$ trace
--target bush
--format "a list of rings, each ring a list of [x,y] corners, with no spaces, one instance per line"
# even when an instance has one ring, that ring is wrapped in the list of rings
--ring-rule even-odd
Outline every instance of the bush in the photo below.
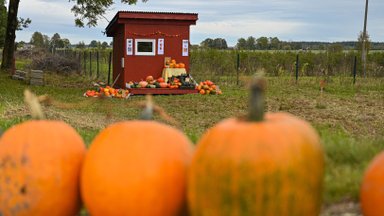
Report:
[[[68,75],[72,73],[80,73],[81,69],[81,63],[77,60],[74,58],[68,58],[61,56],[48,53],[46,53],[38,56],[34,56],[30,65],[31,69],[47,71],[54,72],[56,72],[60,74]]]

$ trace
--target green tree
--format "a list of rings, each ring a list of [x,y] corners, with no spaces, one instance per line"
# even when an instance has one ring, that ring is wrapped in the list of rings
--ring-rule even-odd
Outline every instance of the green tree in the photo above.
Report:
[[[115,2],[112,0],[69,0],[69,2],[75,3],[71,10],[75,16],[75,24],[80,27],[89,26],[89,27],[96,26],[99,20],[103,18],[106,12]],[[15,45],[16,31],[19,25],[18,18],[17,16],[19,7],[20,0],[9,0],[8,8],[7,21],[5,44],[3,51],[1,68],[6,70],[10,70],[13,66],[13,62]],[[121,0],[122,3],[129,4],[134,4],[139,0]],[[143,0],[141,1],[145,2],[148,0]]]
[[[270,48],[275,50],[279,50],[281,46],[281,44],[280,40],[276,37],[271,37],[269,38]]]
[[[70,41],[68,40],[70,39],[64,38],[60,40],[62,41],[61,42],[63,46],[61,47],[64,48],[69,48],[71,45]]]
[[[18,21],[16,29],[18,31],[25,29],[23,28],[28,28],[28,27],[31,23],[32,21],[28,18],[25,19],[20,17],[19,19],[18,17]]]
[[[101,45],[101,48],[104,49],[108,48],[109,44],[108,43],[104,41]]]
[[[88,46],[88,47],[93,48],[97,48],[101,46],[99,45],[101,45],[99,41],[93,40],[92,40]]]
[[[362,49],[363,45],[363,34],[362,30],[359,34],[358,39],[358,41],[356,45],[356,49],[360,52],[361,52],[363,48]],[[366,33],[366,39],[365,50],[368,55],[368,53],[371,47],[371,42],[370,37],[368,33]]]
[[[20,48],[21,48],[27,43],[25,41],[21,41],[17,43],[17,47]]]
[[[222,38],[216,38],[214,39],[208,38],[206,39],[200,43],[200,46],[203,47],[217,49],[226,49],[228,48],[226,40]]]
[[[50,49],[61,48],[63,47],[63,45],[61,41],[61,36],[57,33],[56,33],[51,37],[50,42]]]
[[[45,46],[45,39],[42,33],[38,32],[34,32],[30,40],[30,43],[36,47],[40,48],[44,48]]]
[[[257,46],[258,48],[264,50],[268,49],[268,45],[269,41],[267,37],[260,37],[256,40]]]
[[[44,44],[43,48],[48,49],[49,48],[50,40],[49,36],[47,35],[43,35],[43,38]]]
[[[249,36],[246,41],[246,46],[248,50],[255,50],[256,48],[256,40],[253,36]]]
[[[85,43],[83,42],[85,41],[80,41],[76,46],[76,48],[81,49],[85,49],[86,47]]]
[[[238,41],[236,45],[236,48],[240,50],[244,50],[248,48],[247,47],[246,39],[242,38],[241,38],[239,39],[238,40]]]
[[[226,40],[222,38],[217,38],[215,39],[214,39],[213,43],[213,47],[211,48],[222,49],[227,49],[228,47]]]
[[[200,45],[201,47],[210,48],[213,46],[214,40],[210,38],[208,38],[206,39],[200,43]]]

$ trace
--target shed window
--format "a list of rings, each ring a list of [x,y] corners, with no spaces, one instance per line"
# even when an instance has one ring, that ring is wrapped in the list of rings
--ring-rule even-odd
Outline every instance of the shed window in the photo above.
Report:
[[[154,39],[136,39],[135,42],[135,53],[136,55],[149,56],[154,56],[155,54],[156,40]]]

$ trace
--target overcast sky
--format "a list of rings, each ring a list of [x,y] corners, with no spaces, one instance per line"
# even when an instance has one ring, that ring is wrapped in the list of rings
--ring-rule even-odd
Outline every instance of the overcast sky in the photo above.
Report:
[[[257,38],[262,36],[271,37],[277,37],[281,40],[290,41],[323,41],[327,42],[356,40],[363,27],[365,0],[149,0],[145,3],[140,2],[136,5],[125,5],[118,3],[106,14],[106,19],[111,20],[118,10],[173,12],[187,12],[198,13],[199,17],[196,26],[191,26],[191,44],[198,44],[206,38],[225,38],[229,46],[234,46],[239,38],[251,36]],[[73,44],[83,41],[87,44],[92,40],[105,41],[110,42],[112,38],[108,38],[102,33],[108,24],[107,20],[101,20],[98,26],[93,28],[79,28],[74,26],[74,15],[69,11],[73,3],[66,0],[21,0],[18,16],[31,19],[32,23],[28,29],[17,32],[17,41],[29,41],[33,32],[38,31],[50,37],[55,33],[59,33],[62,38],[68,38]],[[367,29],[372,41],[384,42],[384,0],[369,0],[368,24]]]

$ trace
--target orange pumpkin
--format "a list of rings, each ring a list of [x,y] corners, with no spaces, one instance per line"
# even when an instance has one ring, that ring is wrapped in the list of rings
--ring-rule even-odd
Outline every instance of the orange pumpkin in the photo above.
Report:
[[[0,215],[59,215],[68,216],[77,214],[81,206],[79,184],[80,171],[82,162],[86,149],[82,139],[72,127],[62,121],[34,120],[16,125],[6,131],[0,139]]]
[[[167,88],[168,86],[168,84],[164,82],[160,82],[159,84],[161,88]]]
[[[197,144],[197,148],[192,161],[188,182],[188,200],[192,215],[262,215],[266,216],[281,215],[319,215],[321,206],[322,187],[324,168],[324,157],[317,133],[307,122],[287,113],[267,113],[264,117],[263,82],[259,81],[253,87],[250,112],[249,117],[241,119],[237,118],[231,118],[223,121],[208,130]]]
[[[185,68],[185,64],[183,63],[179,63],[179,67],[181,68]]]
[[[151,121],[136,120],[112,124],[96,136],[86,156],[82,172],[81,184],[82,196],[86,207],[92,216],[105,215],[142,215],[155,216],[178,215],[186,203],[186,179],[187,169],[192,156],[192,144],[181,132],[169,126]]]
[[[163,77],[159,77],[157,80],[158,84],[159,83],[165,82]]]
[[[141,81],[140,80],[139,85],[141,88],[145,88],[148,84],[148,82],[146,81]]]
[[[384,199],[384,151],[374,158],[370,164],[365,172],[361,186],[360,191],[360,200],[362,211],[365,216],[371,216],[384,215],[384,205],[383,207]]]
[[[154,81],[154,80],[153,76],[147,76],[146,78],[146,82],[150,83],[150,82]]]

